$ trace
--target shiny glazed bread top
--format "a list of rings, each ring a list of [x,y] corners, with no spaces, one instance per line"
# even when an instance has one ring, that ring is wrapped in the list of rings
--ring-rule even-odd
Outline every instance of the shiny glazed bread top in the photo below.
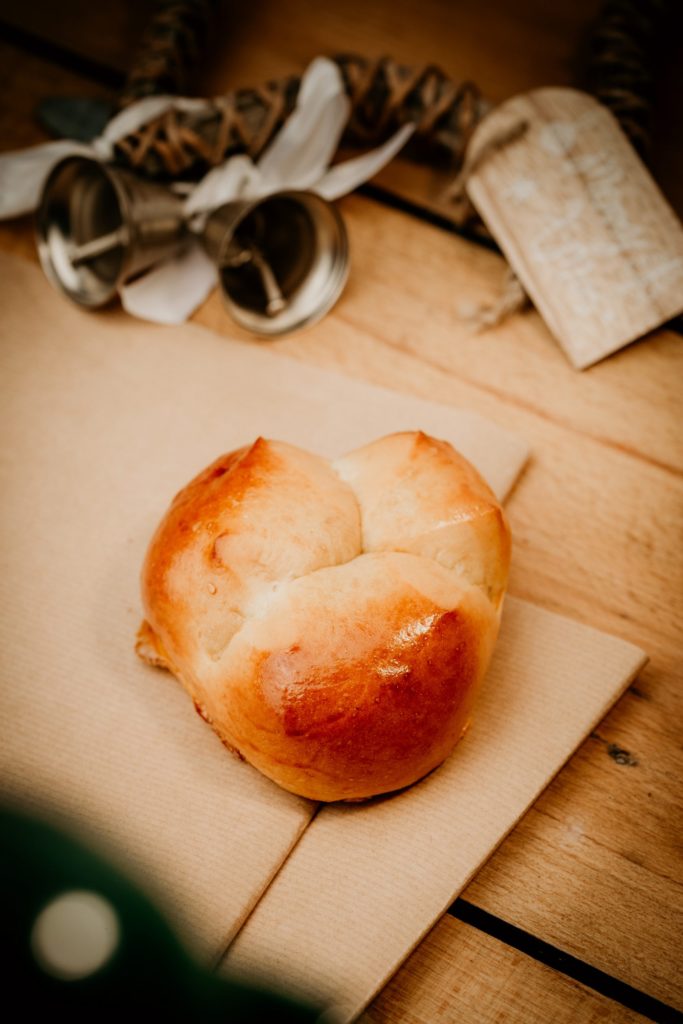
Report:
[[[424,776],[447,757],[469,722],[475,690],[486,669],[495,640],[510,558],[510,536],[505,517],[493,494],[472,466],[448,444],[417,431],[384,436],[333,463],[286,443],[263,440],[219,458],[178,493],[152,538],[142,570],[145,616],[136,648],[142,657],[173,672],[192,696],[198,709],[228,746],[287,790],[318,800],[360,799],[401,788]]]

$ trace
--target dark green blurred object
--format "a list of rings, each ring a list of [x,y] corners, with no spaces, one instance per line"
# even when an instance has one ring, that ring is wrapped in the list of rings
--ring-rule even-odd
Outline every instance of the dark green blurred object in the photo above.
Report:
[[[58,829],[13,810],[0,809],[0,942],[3,953],[3,1004],[21,1008],[21,1016],[35,1019],[30,1011],[45,1012],[71,1023],[119,1019],[165,1021],[278,1024],[313,1024],[321,1010],[300,1005],[286,998],[206,971],[191,959],[157,908],[110,864]]]
[[[37,104],[36,112],[39,122],[53,137],[72,139],[87,144],[102,134],[108,122],[116,112],[115,105],[109,101],[86,97],[46,97]]]

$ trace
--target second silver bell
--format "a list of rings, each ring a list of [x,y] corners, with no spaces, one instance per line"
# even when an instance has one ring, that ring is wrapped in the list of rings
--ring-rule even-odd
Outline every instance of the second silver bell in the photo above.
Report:
[[[230,202],[213,212],[206,221],[201,238],[206,251],[217,266],[220,288],[228,310],[237,323],[248,330],[261,335],[278,335],[290,332],[319,320],[339,298],[347,279],[349,260],[347,235],[342,218],[334,206],[314,193],[303,191],[284,191],[259,199]]]

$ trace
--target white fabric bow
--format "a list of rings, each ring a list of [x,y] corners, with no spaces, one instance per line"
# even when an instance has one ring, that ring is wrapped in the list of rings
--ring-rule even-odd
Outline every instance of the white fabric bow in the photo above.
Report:
[[[256,164],[246,155],[235,156],[210,171],[185,198],[185,213],[197,230],[209,212],[236,198],[260,198],[284,189],[308,189],[331,201],[346,194],[373,176],[398,153],[414,130],[414,125],[405,125],[390,139],[375,150],[329,168],[351,110],[338,66],[326,58],[315,58],[302,77],[295,109]],[[37,206],[46,176],[55,164],[68,155],[82,155],[106,161],[113,157],[114,143],[172,108],[183,110],[202,108],[203,101],[169,96],[149,97],[125,109],[109,122],[102,135],[89,145],[66,141],[53,142],[0,156],[0,219],[26,213]],[[216,283],[216,269],[197,241],[192,241],[184,251],[120,289],[123,306],[135,316],[161,323],[174,324],[184,322],[203,301]]]

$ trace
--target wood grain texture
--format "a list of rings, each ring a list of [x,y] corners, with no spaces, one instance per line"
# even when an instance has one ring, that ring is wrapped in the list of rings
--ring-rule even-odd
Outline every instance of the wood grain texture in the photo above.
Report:
[[[348,290],[333,314],[314,329],[273,344],[289,355],[437,400],[479,410],[531,442],[532,461],[508,503],[515,542],[510,592],[640,644],[652,657],[634,692],[629,692],[600,728],[603,740],[591,739],[539,802],[548,812],[533,810],[494,856],[464,897],[658,998],[683,1004],[678,957],[670,948],[683,907],[679,877],[680,796],[672,784],[682,769],[676,738],[681,711],[678,672],[683,571],[679,525],[683,503],[676,383],[663,403],[661,392],[643,397],[633,422],[633,387],[656,376],[647,374],[649,342],[632,347],[579,377],[559,354],[543,385],[536,375],[552,342],[536,314],[520,332],[525,316],[496,330],[493,349],[480,337],[463,353],[452,297],[456,288],[467,294],[472,267],[498,258],[406,217],[355,197],[342,204],[349,228],[355,269]],[[626,450],[620,438],[630,434],[634,447],[647,447],[649,432],[661,429],[671,437],[670,464]],[[199,322],[221,331],[225,314],[215,294],[196,315]],[[609,756],[609,744],[637,752],[639,766],[622,766]],[[620,360],[632,360],[626,388],[614,386]],[[464,253],[452,275],[440,244]],[[672,373],[681,348],[674,336],[665,361]],[[601,381],[588,401],[582,389],[599,370]],[[468,355],[475,347],[479,373],[474,381]],[[506,378],[497,364],[507,353]],[[567,420],[557,414],[558,403],[566,406]],[[532,355],[524,344],[535,338]]]
[[[517,315],[499,327],[477,334],[461,315],[477,304],[495,301],[506,273],[502,259],[491,252],[405,216],[353,197],[341,205],[351,234],[352,264],[350,283],[337,314],[360,331],[381,340],[393,353],[411,355],[426,367],[452,375],[487,392],[494,408],[500,399],[615,449],[630,451],[669,469],[683,469],[683,444],[679,430],[678,381],[683,371],[683,348],[677,335],[663,331],[618,353],[606,363],[589,369],[579,380],[538,315],[532,311]],[[217,304],[213,323],[219,325],[222,312]],[[391,239],[385,238],[385,226],[391,225]],[[392,362],[388,351],[383,361]]]
[[[43,0],[27,3],[22,0],[3,0],[0,16],[5,23],[56,46],[80,55],[111,69],[125,71],[129,66],[136,43],[155,7],[154,0],[128,0],[124,2],[94,4],[86,0],[67,0],[64,6]]]
[[[206,59],[196,75],[196,94],[213,95],[237,86],[252,86],[279,76],[299,73],[315,55],[349,51],[377,57],[388,54],[410,65],[436,63],[457,81],[471,79],[494,103],[541,85],[571,85],[576,79],[580,51],[588,29],[601,5],[601,0],[570,0],[550,5],[540,0],[511,4],[496,0],[395,0],[329,0],[324,4],[312,4],[310,0],[287,0],[286,15],[279,0],[257,0],[249,4],[222,0]],[[43,36],[79,54],[125,73],[130,66],[141,30],[153,9],[153,0],[120,0],[116,3],[93,4],[83,0],[64,0],[58,5],[42,0],[27,4],[19,0],[4,0],[1,17],[8,23]],[[683,142],[679,128],[677,100],[683,86],[683,63],[677,58],[672,39],[671,52],[662,55],[661,78],[656,83],[656,109],[653,157],[658,181],[679,213],[683,212]],[[441,176],[398,160],[378,177],[386,187],[448,216],[451,206],[442,199]],[[431,181],[425,193],[425,178]]]
[[[360,1024],[389,1024],[400,1020],[402,1024],[479,1024],[483,1021],[504,1021],[508,1024],[570,1024],[641,1024],[646,1018],[618,1004],[463,923],[447,915],[435,927],[361,1018]]]
[[[340,204],[352,238],[352,273],[348,289],[334,313],[314,329],[272,344],[294,357],[403,391],[475,410],[525,437],[534,451],[533,460],[509,503],[515,542],[512,593],[643,645],[652,658],[649,667],[465,892],[467,899],[659,998],[682,1005],[675,919],[680,912],[680,724],[681,596],[683,590],[680,527],[683,500],[680,390],[683,350],[678,335],[662,330],[580,375],[571,369],[535,312],[521,315],[483,335],[472,335],[458,313],[461,305],[494,297],[503,275],[502,259],[460,239],[355,196]],[[0,66],[8,74],[0,146],[11,149],[43,137],[28,120],[35,96],[59,92],[98,92],[96,87],[16,51],[10,65],[2,48]],[[423,981],[427,986],[458,960],[461,937],[448,926],[443,943],[425,953]],[[385,1019],[431,1021],[429,1005],[412,988],[384,1007]],[[0,225],[0,247],[34,258],[30,222]],[[242,58],[258,71],[293,42],[273,38]],[[222,333],[234,333],[215,294],[196,319]],[[491,983],[497,960],[488,948],[476,946],[473,971]],[[507,1005],[478,1018],[494,1020],[499,1011],[513,1021],[533,1020],[517,1002],[514,987]],[[621,764],[610,754],[610,744],[630,752],[638,765]],[[616,1019],[629,1019],[620,1007]]]
[[[625,689],[644,663],[639,649],[508,596],[498,644],[474,714],[471,731],[458,753],[422,784],[390,800],[368,805],[323,807],[226,953],[226,968],[283,970],[296,988],[318,993],[339,1011],[340,1022],[353,1020],[445,910],[548,784],[551,763],[557,769],[569,759],[583,738],[603,719],[617,692]]]
[[[537,85],[570,81],[575,53],[585,28],[601,6],[598,0],[588,0],[554,5],[551,10],[542,0],[527,0],[522,9],[494,0],[462,0],[456,5],[446,0],[422,0],[417,17],[415,0],[395,0],[391,3],[359,0],[333,0],[323,5],[312,5],[309,0],[287,0],[286,15],[277,0],[258,0],[245,6],[233,0],[222,0],[208,53],[197,75],[197,94],[211,94],[238,85],[254,85],[269,79],[296,73],[318,53],[356,51],[371,57],[387,53],[408,64],[435,63],[462,79],[473,79],[495,101]],[[46,0],[28,4],[19,0],[3,0],[2,20],[117,70],[127,72],[141,31],[154,8],[153,0],[132,0],[108,4],[93,4],[85,0],[64,0],[58,7]]]
[[[615,448],[637,454],[662,467],[683,470],[683,447],[678,410],[679,381],[683,375],[683,347],[677,334],[662,330],[594,367],[577,383],[575,374],[536,313],[527,312],[494,329],[477,335],[461,315],[478,304],[494,302],[502,286],[506,266],[500,256],[450,235],[353,197],[341,205],[352,235],[351,279],[338,313],[360,330],[382,339],[387,348],[416,356],[423,364],[479,386],[495,401],[502,395],[509,402]],[[0,150],[44,141],[46,136],[32,115],[39,97],[50,93],[107,95],[105,90],[90,86],[87,81],[0,43],[0,71],[8,101],[0,110]],[[0,244],[7,250],[32,258],[35,250],[30,217],[0,224]],[[203,314],[217,331],[228,329],[228,318],[215,295]],[[391,226],[391,246],[383,237],[384,218]],[[423,168],[425,181],[433,172]],[[362,363],[356,363],[356,372],[362,374]]]
[[[48,134],[42,129],[35,116],[36,106],[42,98],[53,94],[64,95],[106,97],[108,91],[79,75],[66,71],[43,59],[28,54],[0,39],[0,95],[4,96],[0,108],[0,152],[22,148],[50,140]],[[0,247],[5,250],[27,258],[35,258],[32,217],[25,217],[7,221],[0,221]]]

